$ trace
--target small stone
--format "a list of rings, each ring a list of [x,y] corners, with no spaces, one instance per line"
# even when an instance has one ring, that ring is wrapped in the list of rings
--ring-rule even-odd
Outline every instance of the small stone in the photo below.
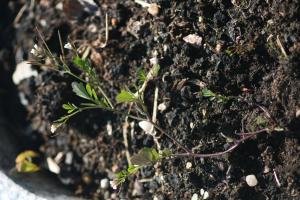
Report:
[[[111,136],[113,131],[112,128],[111,122],[109,121],[108,120],[106,127],[108,135]]]
[[[246,183],[249,185],[247,186],[253,187],[257,185],[258,183],[258,181],[255,175],[251,174],[252,175],[247,175],[246,178]]]
[[[187,162],[186,165],[186,169],[191,169],[192,167],[192,163],[191,162]]]
[[[153,124],[147,121],[143,121],[139,122],[139,126],[148,134],[151,134],[154,128]]]
[[[199,198],[198,199],[198,194],[194,193],[192,196],[191,200],[198,200]]]
[[[208,199],[209,198],[209,194],[207,190],[206,192],[203,188],[201,189],[200,190],[200,195],[201,195],[203,200]]]
[[[165,103],[162,103],[158,105],[158,110],[162,112],[165,110],[166,110],[167,107]]]
[[[107,189],[109,186],[109,179],[105,178],[103,179],[101,179],[100,182],[100,187],[103,189]]]
[[[32,69],[31,66],[33,66],[26,61],[24,61],[20,63],[16,66],[15,72],[13,74],[12,78],[15,85],[17,85],[23,80],[29,78],[33,76],[35,77],[39,74],[38,73],[37,71]]]
[[[297,108],[296,115],[297,118],[300,117],[300,109],[298,109]]]
[[[188,43],[196,45],[201,46],[202,42],[202,37],[199,36],[195,34],[191,34],[183,38],[184,41]]]
[[[150,15],[154,16],[158,15],[159,11],[159,6],[157,4],[153,3],[151,4],[150,4],[147,10],[149,14],[152,14]]]
[[[195,126],[196,125],[192,122],[190,122],[190,127],[192,130]]]
[[[67,154],[66,152],[65,163],[66,164],[71,165],[72,163],[73,157],[73,153],[72,152],[68,152]]]
[[[215,48],[216,52],[219,53],[221,52],[222,45],[219,43],[218,43]]]

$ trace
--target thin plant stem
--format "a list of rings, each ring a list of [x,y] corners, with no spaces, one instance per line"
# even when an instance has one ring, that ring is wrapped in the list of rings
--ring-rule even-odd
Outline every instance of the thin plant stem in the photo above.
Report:
[[[260,133],[266,132],[269,129],[263,129],[261,130],[249,133],[244,133],[241,135],[246,135],[246,136],[238,140],[231,146],[226,150],[224,151],[212,153],[203,154],[193,153],[184,153],[172,154],[173,157],[194,157],[201,158],[214,157],[218,157],[228,153],[232,151],[237,148],[240,144],[256,135]]]

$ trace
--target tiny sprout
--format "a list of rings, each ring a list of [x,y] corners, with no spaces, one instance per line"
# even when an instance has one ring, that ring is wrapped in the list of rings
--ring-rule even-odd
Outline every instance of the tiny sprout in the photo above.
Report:
[[[72,50],[73,49],[71,44],[70,43],[66,43],[64,46],[65,50],[66,49]]]

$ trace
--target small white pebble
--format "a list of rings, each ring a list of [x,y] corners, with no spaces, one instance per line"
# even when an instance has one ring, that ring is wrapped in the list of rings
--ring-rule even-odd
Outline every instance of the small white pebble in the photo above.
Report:
[[[154,16],[158,15],[159,11],[159,6],[157,4],[153,3],[151,4],[150,4],[147,10],[149,14],[152,14],[150,15]]]
[[[70,43],[66,43],[64,46],[65,50],[66,49],[72,50],[72,45]]]
[[[253,187],[257,185],[258,183],[258,181],[255,175],[251,174],[252,175],[247,175],[246,178],[246,183],[251,187]]]
[[[202,187],[200,190],[200,195],[203,196],[205,191]]]
[[[63,10],[63,3],[61,2],[59,3],[54,7],[58,10]]]
[[[109,179],[105,178],[103,179],[101,179],[100,182],[100,187],[103,189],[107,189],[109,186]]]
[[[143,121],[139,122],[139,126],[148,134],[151,134],[154,128],[153,124],[147,121]]]
[[[199,47],[202,43],[202,37],[199,36],[195,34],[191,34],[186,36],[182,39],[186,42],[192,44],[199,45]]]
[[[199,16],[198,20],[201,24],[204,20],[202,16]]]
[[[71,165],[72,163],[73,157],[73,153],[72,152],[68,152],[67,154],[66,152],[65,163],[66,164]]]
[[[192,130],[195,126],[196,125],[192,122],[190,122],[190,127]]]
[[[60,172],[60,168],[56,162],[50,157],[47,158],[47,163],[49,171],[54,172],[52,173],[59,174]]]
[[[158,110],[162,112],[165,110],[166,110],[167,107],[165,103],[160,103],[158,106]]]
[[[203,199],[205,200],[209,198],[209,194],[208,191],[205,191],[203,195]]]
[[[35,77],[39,74],[38,73],[37,71],[32,69],[30,64],[28,62],[24,61],[18,64],[17,65],[12,77],[14,84],[17,85],[23,80],[29,78],[33,76]],[[32,49],[32,51],[35,51],[35,49]]]
[[[198,194],[194,193],[192,196],[191,200],[198,200]]]
[[[47,25],[47,21],[45,19],[41,19],[39,22],[41,26],[46,27]]]
[[[220,53],[222,47],[223,46],[219,43],[218,42],[215,48],[216,52],[219,53]]]
[[[157,196],[155,196],[154,195],[153,200],[159,200]]]
[[[296,117],[300,117],[300,109],[297,109],[296,112]]]
[[[192,163],[191,162],[187,162],[186,165],[186,169],[191,169],[192,167]]]
[[[113,131],[112,128],[111,122],[109,121],[108,120],[106,127],[108,135],[111,136]]]

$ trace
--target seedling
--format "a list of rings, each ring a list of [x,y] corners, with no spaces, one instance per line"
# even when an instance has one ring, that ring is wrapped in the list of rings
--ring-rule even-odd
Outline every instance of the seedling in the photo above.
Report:
[[[205,97],[209,98],[210,101],[212,101],[216,100],[218,104],[219,103],[225,103],[232,99],[233,99],[237,98],[233,96],[226,96],[219,94],[217,94],[206,88],[202,90],[202,95]]]
[[[139,121],[139,125],[147,134],[151,134],[154,129],[171,140],[177,146],[185,152],[183,153],[173,153],[169,150],[165,150],[160,152],[153,148],[144,148],[137,154],[131,157],[131,165],[126,169],[116,174],[115,180],[111,181],[112,188],[115,188],[125,182],[128,176],[135,174],[142,167],[153,164],[163,159],[171,157],[186,157],[209,158],[221,156],[232,151],[245,141],[252,138],[258,134],[275,130],[272,128],[265,128],[257,131],[245,133],[237,133],[241,138],[231,141],[231,145],[227,150],[213,153],[202,154],[193,152],[184,146],[156,123],[152,121],[151,116],[144,102],[144,92],[149,81],[155,78],[158,74],[160,69],[160,65],[154,64],[147,74],[142,70],[138,70],[138,79],[137,84],[133,84],[134,91],[124,87],[115,98],[116,106],[103,89],[102,84],[95,71],[92,67],[89,61],[79,56],[76,48],[71,41],[65,45],[69,50],[75,54],[72,60],[73,64],[81,71],[83,76],[79,76],[73,73],[68,65],[63,52],[63,46],[61,41],[62,55],[58,57],[54,56],[43,39],[41,34],[38,32],[43,42],[42,46],[35,46],[32,52],[35,56],[34,64],[44,66],[43,62],[47,58],[51,60],[49,68],[69,75],[77,79],[71,84],[73,92],[83,101],[77,105],[71,102],[67,102],[61,106],[66,112],[66,114],[54,122],[51,127],[51,132],[55,132],[60,127],[66,123],[69,119],[83,111],[94,109],[100,109],[110,111]],[[208,97],[211,101],[215,100],[220,103],[224,103],[236,97],[217,94],[205,88],[202,92],[203,97]],[[117,110],[117,105],[122,103],[128,103],[132,104],[132,112],[125,113],[121,110]]]

